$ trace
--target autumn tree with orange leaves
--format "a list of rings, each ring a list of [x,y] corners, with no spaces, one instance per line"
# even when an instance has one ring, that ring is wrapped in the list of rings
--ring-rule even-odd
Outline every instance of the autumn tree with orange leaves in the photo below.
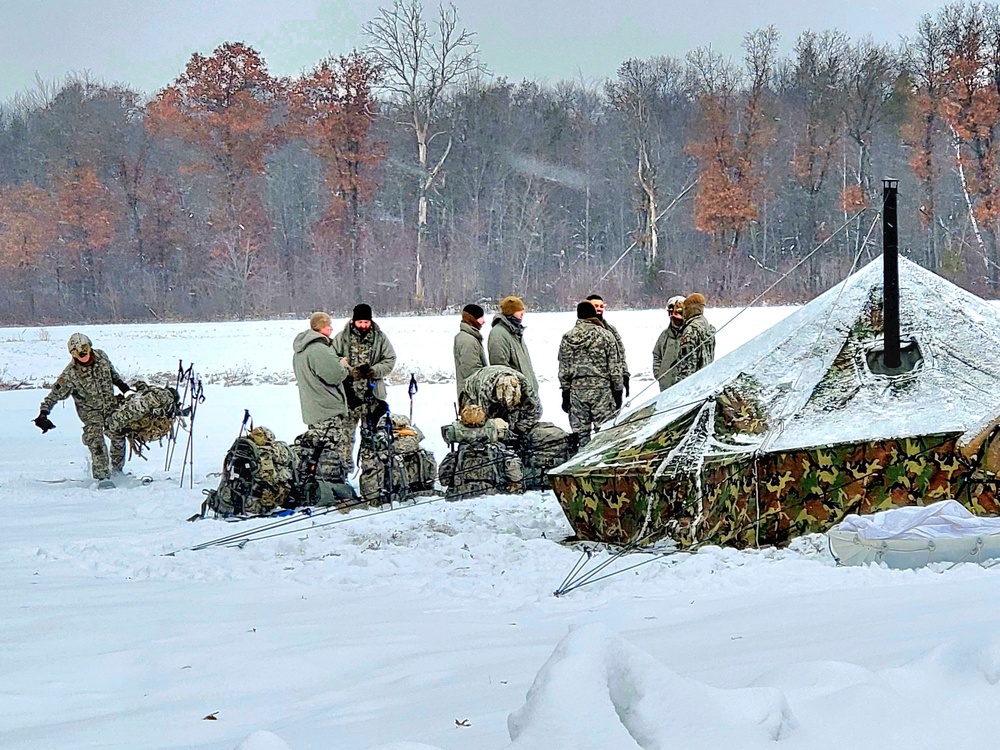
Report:
[[[760,216],[759,202],[762,185],[763,158],[774,135],[768,121],[768,95],[777,55],[778,32],[771,26],[747,35],[744,41],[746,72],[709,49],[696,50],[687,57],[700,107],[699,135],[688,144],[688,150],[699,163],[699,179],[695,200],[695,228],[712,236],[715,247],[736,251],[742,236]],[[749,79],[745,94],[742,87],[744,76]]]
[[[253,48],[241,43],[224,43],[211,56],[193,55],[184,72],[173,84],[160,92],[148,107],[148,128],[158,137],[179,139],[195,147],[198,157],[190,166],[190,173],[207,178],[201,189],[218,193],[204,219],[212,226],[211,244],[207,253],[230,300],[231,307],[242,320],[249,311],[251,284],[263,260],[262,254],[269,237],[269,225],[261,196],[266,157],[278,137],[275,115],[280,89],[279,82],[268,73],[264,59]]]
[[[971,223],[987,269],[986,276],[991,292],[1000,289],[1000,154],[1000,15],[994,6],[948,6],[939,20],[943,27],[947,61],[945,66],[941,113],[952,135],[954,158]]]
[[[58,252],[55,259],[57,283],[61,277],[78,288],[80,301],[86,306],[93,306],[98,294],[102,292],[104,264],[102,255],[115,238],[117,224],[121,217],[120,207],[109,189],[98,179],[93,167],[81,167],[71,171],[69,175],[60,181],[56,202]]]
[[[363,206],[372,199],[376,185],[371,171],[385,157],[380,145],[372,142],[371,129],[377,106],[372,92],[380,74],[377,65],[368,56],[355,52],[347,56],[326,60],[292,84],[288,93],[290,132],[304,139],[323,165],[326,194],[326,206],[320,219],[313,227],[315,243],[328,253],[335,248],[342,248],[341,256],[349,258],[356,298],[361,298],[364,273],[363,232]]]
[[[37,317],[36,295],[46,256],[53,249],[56,239],[57,222],[52,198],[49,192],[29,184],[6,187],[0,191],[0,274],[10,279],[14,288],[27,299],[30,313],[33,319]]]

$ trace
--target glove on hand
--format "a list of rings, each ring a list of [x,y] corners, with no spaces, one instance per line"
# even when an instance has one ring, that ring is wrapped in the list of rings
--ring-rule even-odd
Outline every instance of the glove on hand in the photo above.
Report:
[[[622,406],[623,400],[623,395],[622,391],[613,391],[612,395],[616,406],[619,410]]]
[[[371,365],[367,364],[358,365],[356,369],[358,373],[356,377],[360,379],[370,379],[372,375],[372,370]]]
[[[624,390],[624,394],[627,398],[630,394],[629,381],[629,375],[625,374],[623,377]]]
[[[571,410],[570,395],[570,390],[566,389],[567,390],[562,390],[562,402],[561,407],[564,412],[568,414]]]
[[[44,410],[40,410],[39,414],[33,421],[36,426],[45,434],[48,430],[56,428],[56,426],[48,417],[48,412]]]

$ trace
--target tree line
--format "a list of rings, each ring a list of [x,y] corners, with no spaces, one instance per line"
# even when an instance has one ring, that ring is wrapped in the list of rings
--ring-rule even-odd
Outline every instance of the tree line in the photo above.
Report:
[[[701,290],[712,305],[806,300],[827,288],[880,250],[878,221],[883,176],[899,179],[900,246],[911,258],[982,296],[997,297],[1000,274],[1000,14],[995,4],[953,4],[923,18],[897,46],[850,38],[835,30],[802,33],[785,55],[773,26],[747,32],[739,59],[701,47],[684,56],[626,60],[609,81],[510,81],[483,68],[473,32],[463,27],[453,5],[427,12],[416,0],[397,0],[366,24],[367,48],[324,60],[295,78],[273,77],[259,51],[239,42],[224,43],[210,55],[194,54],[173,83],[152,95],[78,76],[21,94],[0,106],[0,314],[4,324],[259,317],[347,309],[363,299],[382,313],[447,308],[517,293],[534,309],[563,307],[596,290],[617,307],[661,304],[667,296]]]

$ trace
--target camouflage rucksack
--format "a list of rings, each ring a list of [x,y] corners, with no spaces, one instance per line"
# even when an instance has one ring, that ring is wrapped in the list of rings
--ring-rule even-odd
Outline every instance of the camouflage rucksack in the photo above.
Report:
[[[267,427],[256,427],[244,436],[237,438],[226,455],[219,487],[214,490],[205,490],[206,499],[202,506],[202,517],[209,510],[215,511],[216,516],[255,515],[268,513],[278,507],[292,507],[295,503],[293,492],[293,460],[288,445],[275,439],[274,435]]]
[[[133,390],[125,397],[119,396],[118,406],[109,417],[107,425],[110,432],[124,435],[134,455],[142,456],[149,443],[160,440],[170,434],[175,420],[181,414],[178,394],[175,388],[151,386],[142,381],[137,381],[133,386]]]
[[[393,451],[402,457],[406,475],[409,495],[433,493],[437,472],[437,463],[432,453],[419,445],[424,436],[421,430],[410,422],[406,416],[401,414],[392,414],[390,418],[393,426]]]
[[[310,429],[296,438],[292,447],[293,459],[295,463],[295,483],[299,505],[326,507],[337,505],[343,509],[356,505],[358,500],[357,495],[347,481],[348,472],[339,450],[322,431]]]
[[[527,433],[522,437],[517,449],[524,465],[525,485],[526,489],[545,489],[550,486],[546,478],[547,471],[563,463],[573,456],[578,446],[578,439],[575,433],[564,431],[556,425],[548,422],[539,422]]]
[[[519,492],[523,490],[523,471],[521,461],[514,451],[499,442],[501,432],[495,420],[487,420],[479,426],[470,426],[458,421],[442,427],[442,436],[453,448],[442,461],[439,470],[439,480],[445,489],[446,499],[455,500],[476,495],[507,492]]]

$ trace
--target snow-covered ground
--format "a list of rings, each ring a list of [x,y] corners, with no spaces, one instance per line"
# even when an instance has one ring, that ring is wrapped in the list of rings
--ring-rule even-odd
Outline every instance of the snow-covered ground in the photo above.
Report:
[[[53,411],[56,430],[43,436],[31,423],[44,391],[28,388],[0,393],[0,488],[5,512],[0,525],[0,748],[198,748],[258,750],[473,748],[501,749],[927,748],[990,744],[1000,729],[1000,611],[997,570],[965,565],[894,571],[876,567],[836,568],[819,537],[799,540],[789,549],[740,552],[709,547],[694,554],[626,557],[609,569],[643,565],[555,598],[552,594],[582,554],[559,542],[571,532],[550,492],[319,516],[276,529],[285,533],[249,543],[190,551],[198,544],[266,523],[189,522],[240,425],[244,408],[287,441],[303,430],[290,373],[290,341],[305,322],[84,327],[129,378],[173,379],[178,360],[193,361],[207,384],[194,432],[194,489],[179,488],[180,448],[170,471],[164,471],[162,447],[128,468],[156,479],[151,485],[97,493],[86,486],[86,453],[72,406]],[[451,343],[458,316],[393,318],[381,321],[399,352],[399,382],[415,371],[421,382],[413,413],[439,460],[445,452],[438,429],[452,414]],[[72,328],[0,329],[0,382],[50,383],[67,360],[64,343]],[[527,314],[527,340],[542,381],[546,418],[565,426],[555,380],[557,339],[572,323],[572,314]],[[649,384],[649,351],[667,317],[658,311],[608,313],[625,338],[636,393]],[[788,313],[788,307],[747,311],[719,333],[720,356]],[[405,384],[390,388],[391,407],[408,410]],[[719,327],[736,311],[709,310],[709,318]]]

